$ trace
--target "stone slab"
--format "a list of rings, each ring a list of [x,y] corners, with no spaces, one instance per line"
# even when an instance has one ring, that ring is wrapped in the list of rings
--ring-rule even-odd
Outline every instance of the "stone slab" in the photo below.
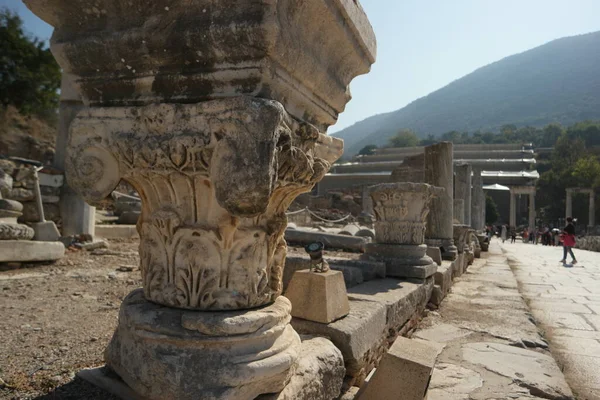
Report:
[[[551,356],[534,351],[498,343],[488,342],[479,342],[477,343],[468,343],[462,346],[462,351],[464,360],[473,364],[482,366],[488,370],[514,380],[529,388],[532,393],[538,393],[538,397],[557,399],[571,398],[573,395],[562,373]]]
[[[368,238],[332,234],[319,232],[305,231],[297,229],[286,229],[285,234],[285,238],[288,243],[303,245],[307,245],[316,242],[321,242],[325,245],[325,249],[338,249],[355,252],[364,252],[365,246],[369,240]]]
[[[311,272],[307,270],[296,271],[284,295],[292,302],[292,316],[294,317],[327,324],[340,318],[348,314],[349,310],[349,306],[343,274],[339,271],[335,271],[331,270],[324,273]]]
[[[402,337],[398,337],[382,360],[377,369],[364,390],[359,393],[358,400],[394,400],[400,398],[404,400],[421,400],[427,397],[427,392],[439,351],[438,347],[425,342],[412,340]]]
[[[135,225],[95,225],[95,235],[98,237],[108,239],[123,239],[138,238],[139,236]]]
[[[384,304],[373,301],[349,298],[350,313],[345,317],[329,324],[323,324],[293,317],[291,324],[297,333],[328,337],[343,354],[347,376],[358,377],[364,379],[374,361],[371,354],[382,346],[386,335],[386,318],[387,310]]]
[[[0,262],[27,262],[50,261],[55,261],[62,258],[65,253],[65,246],[60,242],[23,241],[7,240],[2,240],[0,243]]]
[[[355,287],[348,290],[349,299],[354,300],[374,301],[383,305],[386,309],[386,327],[388,330],[397,331],[416,313],[425,307],[431,295],[433,288],[433,280],[431,279],[424,284],[405,281],[389,278],[374,280]]]
[[[400,262],[391,261],[386,264],[386,276],[390,277],[403,278],[408,278],[425,279],[435,274],[438,266],[435,262],[427,265],[407,265],[399,263]]]

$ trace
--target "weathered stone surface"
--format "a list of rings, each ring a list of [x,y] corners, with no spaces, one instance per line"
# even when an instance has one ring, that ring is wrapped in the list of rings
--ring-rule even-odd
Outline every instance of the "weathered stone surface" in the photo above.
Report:
[[[273,305],[249,311],[199,312],[164,307],[150,302],[144,298],[142,290],[138,289],[126,297],[121,308],[118,328],[105,354],[107,364],[137,393],[149,399],[175,398],[180,399],[238,399],[251,400],[261,394],[281,391],[289,381],[297,359],[300,339],[289,324],[291,304],[283,297],[279,297]]]
[[[292,317],[299,318],[322,323],[329,323],[347,315],[349,311],[349,305],[343,276],[341,272],[331,270],[323,273],[311,272],[307,270],[302,270],[295,273],[285,293],[286,296],[292,304]]]
[[[442,254],[443,258],[449,260],[454,260],[456,257],[456,248],[453,242],[453,180],[454,175],[453,164],[453,144],[450,142],[442,142],[430,146],[426,146],[424,150],[424,163],[425,169],[424,178],[424,182],[436,187],[444,189],[431,200],[430,211],[427,216],[427,221],[426,238],[430,240],[438,240],[442,242],[443,249]],[[426,241],[427,245],[432,245],[430,241]]]
[[[374,280],[355,287],[348,290],[348,295],[350,300],[354,300],[373,301],[382,304],[386,307],[386,329],[396,332],[414,315],[424,309],[431,295],[434,280],[430,279],[424,284],[416,283],[387,278],[386,279]]]
[[[65,249],[62,243],[58,242],[41,242],[26,240],[0,240],[0,262],[26,262],[49,261],[54,261],[64,257]]]
[[[65,161],[70,185],[90,200],[105,198],[123,178],[130,182],[147,201],[139,223],[142,278],[146,297],[157,303],[191,309],[236,309],[253,307],[268,303],[281,292],[281,277],[286,250],[283,234],[286,224],[284,212],[295,195],[308,190],[325,174],[331,162],[341,156],[341,141],[320,134],[315,128],[292,119],[277,102],[239,97],[187,105],[158,105],[139,108],[94,108],[82,111],[72,123],[70,149],[72,156]],[[198,284],[201,276],[205,284]],[[167,253],[175,255],[165,258]]]
[[[421,245],[424,241],[427,215],[430,211],[429,204],[432,198],[441,191],[429,185],[417,183],[395,183],[393,184],[381,184],[370,187],[369,192],[373,200],[375,216],[377,220],[375,224],[376,242],[388,244]]]
[[[0,197],[7,196],[7,195],[11,190],[13,186],[13,179],[11,175],[0,168],[0,193]]]
[[[364,390],[359,393],[358,400],[389,400],[401,398],[408,400],[421,400],[426,397],[438,352],[438,348],[426,342],[416,341],[405,338],[399,336],[382,360],[380,364]]]
[[[26,225],[13,223],[4,223],[0,222],[0,240],[30,240],[34,237],[35,231],[32,229]]]
[[[293,375],[283,391],[277,394],[260,396],[255,400],[332,400],[338,397],[342,387],[345,370],[343,357],[340,351],[328,340],[324,338],[303,338],[299,350],[299,359]]]
[[[59,0],[46,1],[27,0],[26,4],[40,17],[56,29],[50,46],[64,72],[75,77],[74,83],[84,102],[94,107],[133,104],[188,102],[193,103],[213,98],[244,95],[270,98],[282,103],[294,117],[307,120],[323,130],[334,123],[350,97],[347,87],[354,77],[368,72],[375,59],[376,45],[374,33],[363,10],[357,2],[337,0],[327,4],[320,1],[308,1],[300,8],[293,2],[269,2],[241,1],[233,8],[223,8],[208,0],[204,0],[185,5],[162,1],[149,5],[145,0],[136,0],[124,3],[104,0],[96,4],[96,10],[83,7],[74,13],[71,2]],[[173,40],[187,38],[178,46],[172,46]],[[302,53],[312,56],[298,58]]]
[[[381,263],[358,260],[327,259],[331,270],[339,271],[343,274],[345,283],[347,288],[355,286],[362,283],[366,280],[370,280],[385,276],[385,264]],[[286,259],[283,276],[283,290],[286,290],[293,276],[296,271],[305,270],[310,269],[310,260],[307,254],[305,257],[293,256],[286,257]]]
[[[35,196],[33,191],[28,189],[20,188],[13,188],[2,193],[5,198],[21,202],[25,202],[34,200]]]
[[[364,252],[365,246],[368,242],[368,239],[363,237],[357,237],[320,232],[306,231],[298,229],[286,229],[285,234],[286,241],[291,244],[305,245],[316,242],[320,242],[324,243],[326,249],[337,249],[356,252]]]
[[[360,229],[359,225],[353,224],[348,224],[337,233],[341,235],[356,236],[356,234]]]
[[[118,224],[129,225],[136,225],[141,215],[141,211],[125,211],[120,214],[117,222]]]
[[[391,277],[402,278],[425,279],[430,277],[436,273],[438,265],[432,262],[432,263],[425,265],[415,265],[405,264],[400,261],[391,261],[387,263],[386,270],[386,276]]]
[[[113,239],[132,238],[139,237],[136,226],[117,225],[97,225],[95,228],[95,232],[97,237],[107,239]]]
[[[0,198],[0,210],[3,211],[11,211],[20,213],[23,209],[23,205],[19,202],[14,200],[4,199]]]
[[[46,221],[44,222],[36,222],[31,225],[35,233],[33,240],[37,241],[44,241],[48,242],[57,241],[60,236],[60,233],[57,228],[54,222],[50,221]]]
[[[296,331],[302,334],[325,336],[330,339],[343,354],[346,370],[346,375],[353,377],[361,382],[379,359],[376,355],[381,347],[387,348],[386,339],[386,317],[387,311],[385,305],[375,302],[349,298],[350,313],[345,317],[329,324],[323,324],[296,318],[292,319],[292,325]]]
[[[36,222],[40,221],[40,219],[35,202],[23,202],[23,216],[18,220],[25,222]],[[55,221],[60,220],[60,212],[58,204],[43,204],[45,219],[51,221]]]
[[[491,371],[512,379],[529,388],[532,394],[536,394],[540,397],[556,399],[567,399],[573,396],[569,387],[552,357],[537,352],[503,344],[487,342],[468,343],[462,346],[464,360],[473,364],[480,365]]]
[[[427,246],[427,248],[426,255],[430,257],[433,261],[439,265],[443,264],[442,263],[442,258],[441,251],[439,247],[435,247]]]
[[[429,400],[446,400],[450,399],[457,400],[468,400],[471,393],[483,386],[483,379],[479,373],[470,369],[452,364],[441,363],[436,365],[433,375],[427,398]]]

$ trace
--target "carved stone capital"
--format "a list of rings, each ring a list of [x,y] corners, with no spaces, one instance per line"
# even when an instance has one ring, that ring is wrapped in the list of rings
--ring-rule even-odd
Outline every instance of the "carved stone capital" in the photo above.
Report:
[[[84,110],[73,121],[66,164],[68,183],[89,201],[99,200],[107,196],[123,178],[132,185],[142,197],[142,212],[139,222],[141,268],[146,298],[161,304],[192,309],[243,309],[267,304],[281,293],[281,275],[287,247],[282,235],[288,223],[284,213],[296,196],[311,189],[324,175],[342,152],[342,141],[322,134],[312,125],[297,121],[276,101],[242,97],[192,104],[165,104],[141,107],[95,108]]]
[[[376,219],[375,226],[375,238],[377,243],[417,245],[423,244],[429,205],[432,198],[444,190],[427,184],[417,183],[393,183],[376,185],[369,188],[369,193],[373,201]]]

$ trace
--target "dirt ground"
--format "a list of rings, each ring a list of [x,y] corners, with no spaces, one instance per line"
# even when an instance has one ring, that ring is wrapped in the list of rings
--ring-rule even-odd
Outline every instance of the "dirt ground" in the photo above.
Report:
[[[116,400],[116,398],[75,377],[76,373],[82,369],[103,365],[103,353],[117,325],[119,307],[124,297],[134,289],[141,286],[137,240],[109,241],[109,248],[90,252],[79,250],[68,250],[65,258],[51,265],[27,265],[17,269],[0,272],[0,395],[0,399],[83,399]],[[303,249],[290,248],[288,253],[304,253]],[[332,252],[328,256],[342,256],[342,253]]]

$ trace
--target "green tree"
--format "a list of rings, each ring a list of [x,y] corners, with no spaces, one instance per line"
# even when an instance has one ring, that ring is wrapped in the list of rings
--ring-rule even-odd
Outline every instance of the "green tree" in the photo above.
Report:
[[[378,147],[376,145],[370,144],[372,145],[367,145],[362,148],[358,153],[358,155],[371,155],[375,153],[375,151]]]
[[[438,140],[433,134],[429,134],[425,139],[421,139],[419,146],[427,146],[432,145],[438,142]]]
[[[596,157],[592,155],[587,155],[577,160],[571,173],[573,186],[591,188],[600,187],[600,163]]]
[[[486,215],[485,213],[486,224],[494,224],[498,221],[499,217],[499,215],[495,201],[488,195],[486,195]]]
[[[413,147],[419,145],[419,139],[413,131],[409,129],[403,129],[389,139],[389,143],[390,147]]]
[[[60,86],[61,72],[50,51],[43,42],[36,38],[25,34],[22,21],[18,16],[7,9],[0,9],[0,102],[2,106],[13,105],[25,114],[49,115],[57,109],[59,98],[58,90]]]

